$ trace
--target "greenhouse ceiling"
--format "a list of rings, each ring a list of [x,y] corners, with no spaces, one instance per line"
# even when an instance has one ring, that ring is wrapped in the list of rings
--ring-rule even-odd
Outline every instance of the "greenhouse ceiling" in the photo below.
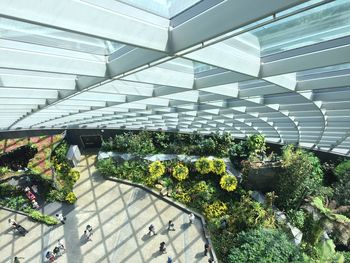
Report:
[[[238,138],[257,133],[265,135],[267,141],[283,144],[296,143],[301,146],[350,156],[350,0],[313,0],[309,1],[291,0],[176,0],[44,0],[0,0],[0,127],[2,131],[26,129],[77,128],[99,128],[165,130],[207,133],[218,131],[228,131]]]

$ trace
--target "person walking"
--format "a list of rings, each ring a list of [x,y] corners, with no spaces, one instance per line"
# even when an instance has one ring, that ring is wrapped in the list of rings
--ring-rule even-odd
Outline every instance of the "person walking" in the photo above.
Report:
[[[160,253],[165,254],[163,253],[167,253],[166,250],[166,245],[164,241],[160,243],[160,245],[159,249]]]
[[[53,251],[55,258],[57,258],[62,255],[62,254],[59,247],[57,246],[56,246]]]
[[[168,226],[167,230],[170,231],[170,230],[175,231],[174,224],[172,220],[169,220],[168,225]]]
[[[59,247],[60,251],[61,251],[65,252],[66,250],[65,246],[62,240],[60,238],[57,243],[57,247]]]
[[[67,217],[65,217],[61,214],[56,214],[56,218],[63,224],[65,224],[66,218]]]
[[[12,262],[16,263],[20,263],[20,259],[24,259],[24,257],[16,257],[18,256],[14,257],[14,261]]]
[[[155,231],[155,226],[152,224],[151,224],[148,229],[149,229],[148,235],[152,235],[150,234],[153,233],[153,235],[157,235],[157,233]]]
[[[51,262],[55,262],[55,258],[54,254],[50,251],[47,251],[45,255],[46,259],[50,260],[48,261]]]
[[[209,243],[207,241],[204,246],[204,256],[207,256],[211,248]]]
[[[84,233],[85,236],[88,241],[92,241],[91,236],[92,238],[93,233],[93,229],[91,225],[87,225],[85,230]]]
[[[215,263],[215,260],[213,258],[209,258],[208,261],[208,263]]]
[[[193,213],[190,213],[189,216],[189,223],[190,225],[194,223],[195,217]]]
[[[173,263],[173,261],[171,257],[169,256],[168,255],[167,263]]]

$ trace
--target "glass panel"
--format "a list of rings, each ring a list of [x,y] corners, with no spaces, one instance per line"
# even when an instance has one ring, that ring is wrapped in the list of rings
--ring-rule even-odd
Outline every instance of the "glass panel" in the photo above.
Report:
[[[124,46],[124,44],[86,36],[61,30],[51,28],[28,23],[4,18],[0,18],[0,38],[22,42],[30,43],[53,47],[72,50],[101,55],[108,55]]]
[[[350,29],[350,2],[347,0],[337,0],[289,17],[268,25],[261,27],[246,34],[254,34],[259,40],[261,48],[261,56],[266,56],[280,52],[297,48],[349,35]]]
[[[171,18],[178,14],[197,3],[201,1],[202,0],[120,0],[120,1],[133,6],[157,15],[162,16],[167,18]]]

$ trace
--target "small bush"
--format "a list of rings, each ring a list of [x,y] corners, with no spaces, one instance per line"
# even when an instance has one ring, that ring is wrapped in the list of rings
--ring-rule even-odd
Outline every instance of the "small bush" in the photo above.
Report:
[[[346,181],[350,181],[350,160],[346,161],[344,161],[338,165],[336,166],[335,170],[335,174],[338,180]]]
[[[62,202],[65,201],[65,196],[66,196],[64,192],[65,191],[61,191],[54,189],[55,190],[51,190],[47,195],[46,200],[49,202],[53,202],[58,201]]]
[[[178,181],[182,181],[188,178],[189,171],[187,167],[184,165],[180,163],[179,163],[173,168],[172,175],[172,176],[178,180]]]
[[[97,164],[97,168],[100,173],[104,176],[106,177],[115,175],[116,171],[115,164],[112,158],[106,158],[108,159],[103,159],[98,161]]]
[[[65,198],[65,199],[68,203],[72,204],[76,202],[77,198],[73,192],[69,192]]]
[[[5,174],[11,171],[8,167],[0,167],[0,176]]]
[[[223,159],[214,159],[213,162],[213,172],[218,175],[221,175],[225,173],[226,171],[226,165]]]
[[[57,219],[54,217],[42,214],[41,212],[34,210],[30,212],[29,215],[33,220],[40,222],[42,222],[48,225],[55,225],[59,223]]]
[[[192,200],[191,197],[188,192],[173,192],[172,195],[173,198],[180,202],[185,204],[189,204]]]
[[[165,166],[159,161],[154,161],[156,162],[152,162],[149,166],[149,172],[152,178],[158,178],[162,176],[165,172]]]
[[[204,214],[209,220],[213,219],[218,218],[226,214],[228,210],[228,205],[225,203],[221,201],[217,200],[218,201],[215,201],[211,204],[206,204],[204,207]]]
[[[223,175],[220,180],[220,184],[221,188],[229,192],[230,192],[234,191],[237,187],[237,184],[238,182],[236,177],[232,175],[226,174],[227,175]]]
[[[203,157],[201,158],[195,162],[195,165],[196,169],[199,173],[203,175],[208,174],[213,171],[213,161],[210,160],[206,158]]]

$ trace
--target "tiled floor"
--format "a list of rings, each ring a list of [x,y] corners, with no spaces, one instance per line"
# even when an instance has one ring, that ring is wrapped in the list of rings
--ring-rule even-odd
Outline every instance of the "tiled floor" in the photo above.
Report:
[[[111,263],[128,262],[132,263],[151,262],[166,263],[168,255],[173,257],[174,262],[183,263],[207,262],[208,258],[203,257],[204,240],[199,220],[193,226],[187,226],[188,218],[186,214],[140,189],[105,180],[97,174],[94,164],[96,156],[83,156],[78,168],[82,175],[75,188],[78,200],[74,207],[67,215],[67,223],[63,226],[51,227],[31,222],[24,217],[0,210],[0,263],[9,263],[16,256],[25,257],[21,262],[45,262],[44,254],[47,249],[53,250],[59,238],[64,238],[68,252],[56,260],[58,262],[66,262],[70,263],[81,262],[106,262]],[[14,218],[31,231],[24,238],[8,230],[7,218]],[[85,242],[83,233],[87,223],[94,227],[94,234],[91,241]],[[157,235],[152,237],[147,236],[148,227],[152,222],[156,227]],[[159,255],[159,245],[163,240],[167,245],[167,254]],[[167,232],[166,226],[170,219],[174,220],[176,231]]]

